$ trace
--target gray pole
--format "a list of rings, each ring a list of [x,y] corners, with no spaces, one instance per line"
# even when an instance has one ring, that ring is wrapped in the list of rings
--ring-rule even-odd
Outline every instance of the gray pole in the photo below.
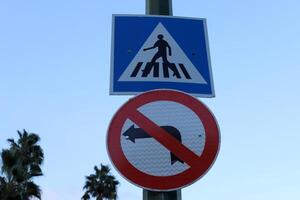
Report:
[[[172,0],[146,0],[146,14],[149,15],[169,15],[169,16],[173,15],[172,8]],[[158,192],[146,190],[143,190],[143,200],[181,200],[181,190],[178,190],[166,192]]]
[[[149,15],[172,15],[172,0],[146,0],[146,14]]]

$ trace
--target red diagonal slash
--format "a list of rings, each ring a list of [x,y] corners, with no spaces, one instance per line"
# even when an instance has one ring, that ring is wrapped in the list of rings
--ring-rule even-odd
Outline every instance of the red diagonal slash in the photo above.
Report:
[[[173,137],[166,131],[159,126],[140,112],[136,110],[135,112],[131,112],[128,118],[145,131],[156,140],[179,158],[189,165],[190,167],[199,165],[199,156],[198,156],[192,151],[188,148],[186,147]]]
[[[159,90],[155,91],[151,91],[140,95],[129,100],[125,105],[121,107],[112,120],[109,128],[107,137],[108,151],[113,163],[120,172],[126,179],[137,185],[150,190],[156,190],[169,191],[184,187],[192,183],[201,177],[207,172],[214,162],[218,152],[220,141],[219,129],[216,121],[212,113],[197,99],[181,92],[169,90]],[[121,145],[122,129],[127,120],[131,121],[142,129],[178,158],[186,163],[189,167],[183,171],[178,171],[178,173],[174,175],[164,176],[147,174],[137,166],[133,165],[127,158]],[[202,123],[205,131],[205,145],[202,153],[198,155],[166,131],[140,111],[138,109],[149,103],[159,101],[171,101],[185,106],[193,111]],[[158,115],[162,111],[157,111]],[[173,117],[172,113],[170,113],[170,117]]]

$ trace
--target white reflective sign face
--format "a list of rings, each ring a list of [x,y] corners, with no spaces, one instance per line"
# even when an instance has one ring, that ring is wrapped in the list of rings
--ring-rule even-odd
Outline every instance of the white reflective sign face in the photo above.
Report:
[[[188,169],[190,166],[178,158],[141,128],[128,119],[127,120],[122,128],[121,141],[121,147],[126,158],[134,167],[147,174],[155,176],[169,176],[178,174]],[[198,116],[189,108],[181,104],[171,101],[156,101],[142,106],[137,110],[140,112],[175,138],[181,143],[195,153],[196,155],[201,156],[204,148],[205,140],[205,133],[203,125]]]

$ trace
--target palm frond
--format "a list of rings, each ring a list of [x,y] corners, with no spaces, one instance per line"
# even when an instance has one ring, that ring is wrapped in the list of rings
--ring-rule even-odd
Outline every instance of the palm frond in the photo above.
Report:
[[[30,166],[30,170],[29,173],[31,177],[38,176],[42,176],[43,174],[41,169],[39,165],[35,164],[31,164]]]
[[[38,145],[38,141],[40,141],[40,137],[36,134],[32,133],[28,133],[25,129],[23,132],[17,131],[19,136],[18,140],[10,139],[7,140],[11,148],[2,150],[1,154],[2,164],[2,170],[4,177],[1,177],[0,180],[1,185],[5,184],[6,191],[5,193],[9,195],[5,199],[18,200],[28,200],[34,197],[40,199],[41,199],[41,191],[38,185],[35,184],[32,180],[35,176],[40,176],[43,174],[40,166],[44,159],[44,154],[42,148]],[[0,199],[3,199],[0,194]]]
[[[86,192],[81,198],[83,200],[89,200],[90,199],[90,195]]]
[[[41,199],[41,191],[40,187],[33,182],[32,181],[28,181],[30,182],[27,182],[25,188],[26,186],[26,197],[35,197],[39,199]]]
[[[97,199],[108,199],[113,200],[111,199],[116,199],[117,193],[117,186],[119,183],[116,179],[111,173],[110,175],[110,170],[109,166],[101,164],[100,169],[96,166],[94,166],[94,168],[95,174],[91,174],[88,176],[86,176],[86,181],[83,189],[87,191],[85,191],[85,195],[88,193],[89,197],[93,197]]]
[[[17,163],[17,159],[13,152],[7,149],[3,150],[2,150],[1,154],[2,164],[2,172],[9,172],[7,171],[11,168]]]

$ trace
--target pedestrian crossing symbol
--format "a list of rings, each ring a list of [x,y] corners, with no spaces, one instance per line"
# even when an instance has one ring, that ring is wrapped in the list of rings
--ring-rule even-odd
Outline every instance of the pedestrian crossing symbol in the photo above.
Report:
[[[171,82],[194,83],[200,83],[207,84],[199,72],[187,57],[183,51],[161,23],[159,23],[140,49],[137,54],[120,77],[119,81],[140,81]],[[156,42],[153,44],[154,40]]]
[[[149,90],[165,88],[181,90],[188,93],[203,97],[213,97],[214,95],[207,40],[205,19],[201,19],[170,17],[137,15],[113,15],[113,22],[112,52],[111,83],[110,94],[135,94]]]

